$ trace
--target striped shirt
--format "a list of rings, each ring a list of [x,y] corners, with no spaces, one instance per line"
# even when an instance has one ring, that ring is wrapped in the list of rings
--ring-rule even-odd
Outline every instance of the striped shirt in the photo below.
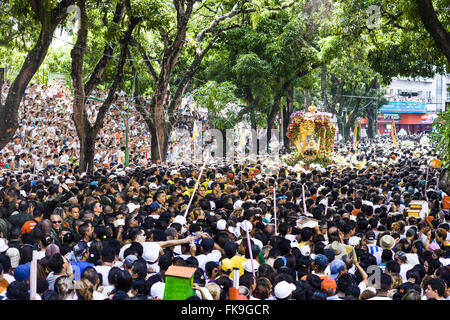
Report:
[[[382,250],[379,246],[375,245],[368,245],[368,247],[369,253],[375,257],[377,262],[377,265],[379,265],[381,264],[381,260]]]

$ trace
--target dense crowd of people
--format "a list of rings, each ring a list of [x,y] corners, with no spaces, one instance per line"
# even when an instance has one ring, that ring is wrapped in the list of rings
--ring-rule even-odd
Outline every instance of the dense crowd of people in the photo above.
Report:
[[[444,208],[445,190],[439,190],[438,180],[441,169],[430,167],[430,160],[435,159],[435,150],[426,136],[419,135],[399,137],[399,145],[395,149],[390,138],[383,137],[370,141],[364,139],[359,142],[356,160],[352,144],[335,143],[335,150],[342,162],[323,167],[315,164],[291,167],[279,161],[279,157],[264,159],[253,154],[231,164],[186,161],[176,165],[149,164],[144,160],[148,139],[142,138],[144,126],[133,125],[131,137],[134,148],[131,156],[134,166],[127,169],[117,161],[122,139],[114,134],[121,130],[120,114],[112,109],[98,140],[97,162],[117,162],[113,167],[99,166],[89,174],[80,172],[74,160],[77,146],[76,132],[70,119],[69,91],[33,85],[27,92],[23,103],[28,105],[15,140],[3,152],[0,182],[0,300],[29,300],[33,257],[37,262],[35,300],[164,300],[167,269],[174,265],[194,268],[192,300],[229,300],[234,276],[238,276],[240,299],[257,300],[450,300],[450,212]],[[416,215],[410,214],[411,204],[422,200],[422,211]],[[96,117],[93,103],[88,109],[92,121]],[[120,94],[116,104],[125,103]]]
[[[28,168],[38,171],[50,166],[66,166],[79,161],[79,143],[75,126],[71,116],[73,112],[72,103],[74,99],[69,87],[53,81],[50,85],[38,84],[32,84],[26,90],[19,109],[19,126],[14,138],[0,153],[0,166],[13,170],[22,170]],[[122,116],[126,115],[123,107],[130,106],[129,121],[129,163],[136,165],[147,165],[150,161],[150,138],[148,130],[143,118],[124,92],[119,92],[104,120],[104,124],[96,138],[94,165],[98,168],[124,163],[125,135],[125,124]],[[172,125],[174,133],[179,129],[186,129],[191,136],[194,122],[207,123],[207,114],[200,108],[194,108],[192,99],[186,99],[175,112],[175,121]],[[94,90],[90,97],[86,101],[86,112],[91,123],[95,122],[98,110],[102,102],[106,97],[106,93]],[[184,151],[185,155],[191,151],[190,145],[186,146],[185,140],[190,138],[174,136],[170,141],[169,146],[170,150],[176,149],[178,153]],[[4,102],[10,86],[9,82],[5,82],[0,93]],[[142,97],[146,103],[150,103],[150,97]]]
[[[96,170],[93,174],[79,173],[74,165],[62,169],[57,166],[49,166],[35,174],[27,169],[21,171],[4,170],[0,183],[0,296],[5,299],[30,299],[30,268],[33,250],[37,250],[37,300],[85,300],[164,299],[165,274],[170,266],[194,267],[193,287],[196,293],[187,299],[229,300],[229,290],[233,283],[233,268],[239,269],[239,289],[242,299],[257,300],[435,300],[449,299],[450,261],[449,212],[443,209],[444,192],[437,187],[438,169],[429,168],[429,161],[434,155],[433,149],[413,139],[406,147],[388,148],[389,141],[381,140],[358,145],[358,158],[365,163],[359,168],[352,166],[313,166],[296,171],[285,165],[271,166],[255,157],[232,165],[190,165],[167,167],[158,165]],[[408,216],[410,202],[423,199],[426,210],[424,216]],[[350,146],[336,144],[336,151],[348,156],[353,152]]]

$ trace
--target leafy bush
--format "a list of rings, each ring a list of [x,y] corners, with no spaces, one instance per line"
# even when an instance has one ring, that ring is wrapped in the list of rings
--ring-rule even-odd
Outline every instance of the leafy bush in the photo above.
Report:
[[[431,133],[432,140],[436,142],[437,144],[436,150],[443,167],[448,169],[450,166],[450,110],[444,112],[440,112],[437,119],[433,122],[433,126],[435,130]]]

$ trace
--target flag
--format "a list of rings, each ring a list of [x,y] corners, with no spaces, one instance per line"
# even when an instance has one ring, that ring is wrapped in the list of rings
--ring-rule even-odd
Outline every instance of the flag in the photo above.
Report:
[[[193,133],[191,141],[193,142],[199,135],[199,134],[197,126],[197,122],[194,121],[194,124]]]
[[[394,146],[397,148],[396,134],[395,121],[393,117],[392,119],[392,123],[391,134]]]

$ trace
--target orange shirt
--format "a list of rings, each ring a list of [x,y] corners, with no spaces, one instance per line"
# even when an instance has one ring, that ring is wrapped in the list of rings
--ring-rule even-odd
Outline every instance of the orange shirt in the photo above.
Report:
[[[22,234],[26,233],[31,232],[40,220],[41,219],[37,219],[33,220],[30,220],[25,222],[23,225],[21,229]]]
[[[7,288],[9,284],[6,280],[6,279],[3,278],[1,282],[0,280],[0,293],[4,292]]]

